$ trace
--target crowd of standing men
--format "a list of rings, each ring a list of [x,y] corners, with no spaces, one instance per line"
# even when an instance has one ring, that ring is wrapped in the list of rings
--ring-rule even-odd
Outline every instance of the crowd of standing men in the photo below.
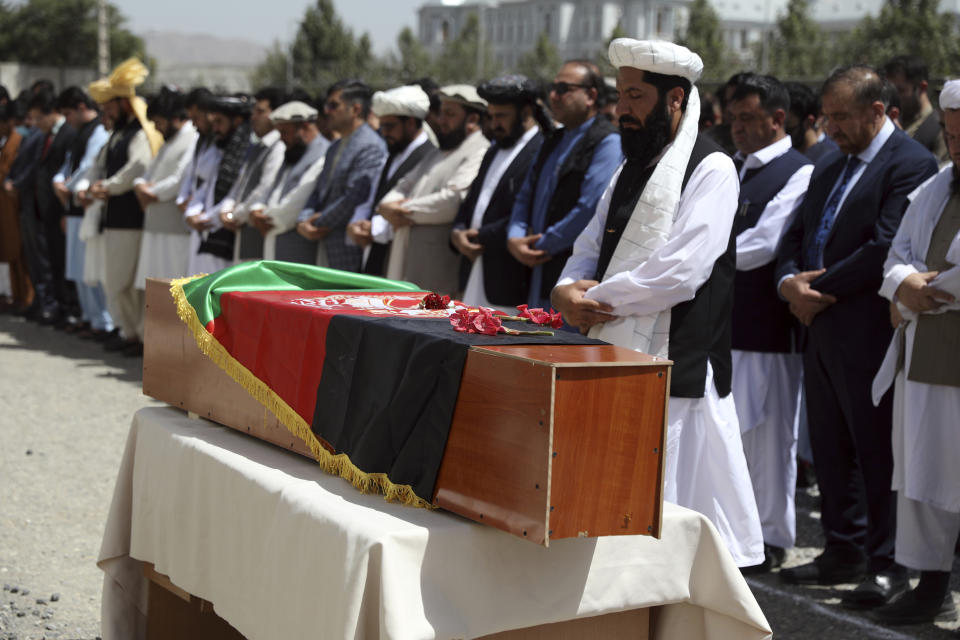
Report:
[[[776,570],[795,541],[794,497],[798,457],[813,464],[820,484],[825,551],[811,563],[780,570],[782,580],[800,584],[859,583],[842,597],[844,606],[873,609],[890,625],[957,618],[947,584],[960,525],[960,369],[954,359],[960,347],[960,83],[947,82],[934,108],[923,63],[908,56],[891,60],[882,71],[861,64],[835,70],[818,90],[754,73],[737,74],[711,99],[696,90],[703,65],[696,54],[674,44],[621,39],[610,44],[610,60],[618,70],[614,91],[590,61],[566,61],[546,90],[519,74],[440,88],[427,79],[380,92],[353,78],[334,83],[320,98],[266,87],[251,96],[163,89],[147,103],[135,93],[147,70],[131,59],[102,81],[58,93],[42,81],[13,101],[0,92],[0,260],[9,264],[9,307],[30,319],[104,341],[107,348],[142,354],[144,280],[217,271],[240,261],[272,258],[405,279],[472,304],[511,311],[519,304],[560,309],[572,330],[673,359],[664,497],[708,515],[744,572]],[[921,571],[919,586],[909,590],[908,568]]]

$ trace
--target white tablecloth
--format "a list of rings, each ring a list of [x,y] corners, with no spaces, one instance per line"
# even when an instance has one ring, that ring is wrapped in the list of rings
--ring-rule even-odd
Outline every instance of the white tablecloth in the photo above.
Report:
[[[416,509],[387,503],[379,496],[361,494],[341,479],[325,474],[307,459],[171,408],[144,408],[134,416],[97,565],[105,572],[102,627],[104,640],[142,639],[147,586],[140,561],[152,563],[178,586],[213,603],[216,612],[251,640],[473,638],[495,632],[661,604],[656,633],[657,638],[751,639],[771,637],[767,621],[710,523],[701,515],[666,503],[661,540],[643,536],[555,540],[548,549],[446,512]]]

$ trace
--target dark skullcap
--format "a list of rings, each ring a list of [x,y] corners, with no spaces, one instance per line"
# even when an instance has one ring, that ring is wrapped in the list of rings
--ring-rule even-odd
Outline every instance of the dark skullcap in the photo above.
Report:
[[[535,82],[523,75],[517,74],[512,74],[495,78],[482,83],[477,90],[478,94],[487,101],[494,104],[535,102],[538,96],[538,88]]]
[[[206,110],[216,113],[221,113],[231,117],[236,116],[249,116],[252,111],[253,105],[253,101],[247,96],[214,96],[210,97],[206,104]]]

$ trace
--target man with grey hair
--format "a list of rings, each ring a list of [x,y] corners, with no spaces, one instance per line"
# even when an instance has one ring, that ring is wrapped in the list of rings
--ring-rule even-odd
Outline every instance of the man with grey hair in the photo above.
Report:
[[[891,407],[889,395],[875,408],[870,401],[872,379],[882,360],[880,345],[889,343],[892,331],[886,321],[887,305],[876,294],[882,281],[884,257],[908,203],[908,195],[937,170],[935,158],[896,126],[886,117],[887,95],[882,76],[869,66],[857,65],[836,70],[825,82],[821,93],[826,132],[840,148],[817,161],[805,196],[781,245],[775,279],[780,295],[789,303],[791,313],[807,328],[803,353],[804,378],[811,440],[822,501],[821,523],[826,541],[824,552],[810,563],[782,570],[780,576],[787,583],[827,585],[860,581],[858,588],[844,593],[841,603],[850,608],[877,607],[897,597],[906,587],[906,571],[894,562],[895,501],[891,488]]]
[[[920,571],[920,583],[897,601],[876,611],[879,619],[888,624],[910,624],[954,620],[958,617],[949,588],[955,543],[960,532],[960,408],[960,371],[955,360],[960,346],[960,154],[960,79],[947,82],[939,98],[951,163],[916,193],[892,242],[884,268],[880,294],[891,301],[891,321],[897,329],[873,389],[876,403],[892,383],[894,387],[893,444],[893,489],[897,492],[895,557],[899,564]]]

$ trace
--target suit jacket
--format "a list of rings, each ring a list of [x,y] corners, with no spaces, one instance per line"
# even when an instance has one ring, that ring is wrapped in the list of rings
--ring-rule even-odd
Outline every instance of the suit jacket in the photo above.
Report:
[[[484,246],[482,266],[486,298],[494,305],[515,306],[526,302],[529,290],[530,269],[516,260],[510,255],[506,245],[507,231],[515,198],[523,183],[531,163],[543,143],[543,134],[539,132],[527,142],[504,172],[489,201],[478,228],[478,243]],[[453,225],[453,229],[466,229],[470,227],[475,208],[489,168],[499,148],[493,144],[485,155],[478,174],[459,210]],[[465,289],[472,264],[465,256],[461,256],[459,288],[461,292]]]
[[[886,301],[877,294],[882,282],[884,260],[908,203],[908,194],[937,171],[937,163],[932,154],[897,128],[864,171],[847,196],[838,212],[824,248],[823,261],[826,272],[810,284],[815,290],[835,296],[838,301],[816,316],[807,333],[808,343],[848,354],[849,361],[864,369],[870,377],[876,372],[891,334]],[[830,192],[842,173],[846,158],[842,152],[835,151],[825,155],[816,163],[807,192],[781,245],[776,272],[776,283],[788,275],[812,269],[805,261],[806,250],[812,243]]]
[[[356,208],[367,200],[378,176],[378,172],[387,154],[385,142],[369,125],[363,124],[349,138],[336,141],[327,151],[324,168],[317,182],[317,188],[311,195],[299,219],[306,220],[319,213],[316,225],[329,228],[330,232],[323,240],[328,265],[333,268],[354,271],[359,270],[362,252],[359,247],[347,245],[345,229]]]
[[[40,217],[49,223],[56,221],[66,214],[66,210],[57,198],[53,189],[52,181],[64,164],[67,152],[71,149],[76,132],[74,128],[64,122],[52,140],[46,154],[43,154],[43,137],[40,144],[40,155],[36,171],[36,204]]]

